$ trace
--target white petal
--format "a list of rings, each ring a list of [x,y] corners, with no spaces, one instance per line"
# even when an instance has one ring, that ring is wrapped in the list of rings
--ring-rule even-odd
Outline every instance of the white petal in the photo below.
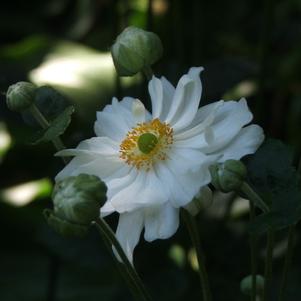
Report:
[[[82,154],[89,155],[93,157],[99,157],[99,155],[106,156],[119,156],[119,145],[114,141],[107,137],[94,137],[89,139],[88,139],[81,142],[79,144],[76,148],[77,149],[65,149],[60,151],[55,154],[55,156],[74,156]]]
[[[197,115],[190,126],[186,129],[174,135],[174,140],[178,141],[183,139],[185,140],[189,138],[194,137],[201,134],[214,122],[215,116],[219,108],[223,105],[224,101],[219,101],[201,108],[198,110]]]
[[[238,160],[247,154],[251,154],[255,152],[264,140],[264,134],[262,128],[257,125],[251,125],[242,129],[234,139],[226,146],[222,149],[218,150],[217,154],[221,155],[219,162],[223,162],[229,159],[233,159]]]
[[[183,186],[178,177],[174,174],[167,168],[166,164],[159,164],[156,168],[158,175],[158,176],[162,183],[164,183],[165,188],[168,189],[169,195],[169,201],[170,201],[174,204],[179,204],[183,201],[189,202],[191,199],[191,197]],[[178,205],[175,207],[179,207]]]
[[[117,171],[125,166],[125,164],[119,157],[118,148],[118,144],[106,137],[95,137],[90,139],[83,141],[78,145],[76,149],[66,149],[55,154],[58,156],[77,156],[57,175],[57,179],[61,179],[68,176],[75,176],[81,173],[85,173],[98,176],[105,182],[106,178],[111,176]]]
[[[56,181],[61,180],[67,177],[77,175],[80,173],[78,171],[79,167],[84,166],[90,162],[91,162],[91,158],[88,156],[81,156],[73,158],[60,172],[59,172],[55,178]]]
[[[178,228],[179,224],[179,209],[174,208],[168,203],[161,206],[150,208],[145,209],[145,231],[144,236],[145,240],[150,242],[156,239],[166,239],[170,237],[175,233]]]
[[[124,139],[128,131],[129,131],[131,127],[126,123],[124,119],[120,118],[120,116],[113,113],[109,113],[104,111],[97,113],[97,119],[94,125],[94,130],[97,136],[106,136],[115,141],[119,143]]]
[[[218,155],[216,156],[206,156],[198,152],[194,153],[193,150],[187,150],[181,149],[181,152],[177,151],[178,152],[173,151],[170,155],[171,156],[170,160],[165,161],[164,164],[158,164],[156,168],[159,178],[169,191],[170,195],[170,200],[174,207],[179,207],[184,206],[192,200],[192,199],[198,192],[201,187],[208,184],[211,179],[209,170],[209,166],[216,161]]]
[[[247,104],[245,99],[241,99],[239,102],[231,101],[224,102],[222,106],[219,106],[215,114],[214,120],[209,127],[211,132],[205,136],[203,132],[199,135],[191,136],[186,139],[183,136],[180,141],[177,138],[177,146],[187,146],[191,147],[196,148],[207,154],[213,153],[224,147],[238,134],[242,127],[248,123],[252,120],[252,115],[248,108]],[[202,112],[202,108],[198,111]]]
[[[124,122],[128,124],[129,127],[131,127],[134,121],[133,119],[132,112],[132,105],[135,100],[135,98],[129,97],[125,97],[119,102],[117,98],[114,97],[112,100],[112,104],[105,107],[103,111],[106,112],[112,113],[116,115],[120,118],[124,120]]]
[[[152,104],[152,114],[153,118],[159,118],[160,115],[162,111],[163,103],[163,88],[162,83],[160,79],[153,76],[151,80],[149,81],[148,88]]]
[[[152,114],[153,118],[158,118],[162,121],[164,121],[170,109],[174,95],[175,91],[175,89],[171,83],[164,77],[161,77],[161,79],[159,79],[153,76],[152,80],[150,81],[148,86],[152,104]]]
[[[113,98],[112,104],[105,107],[103,111],[97,113],[97,119],[94,125],[94,129],[97,136],[106,136],[119,143],[125,138],[127,133],[140,122],[151,119],[151,114],[146,110],[144,108],[143,104],[138,100],[133,98],[125,97],[122,101],[118,102],[117,98]]]
[[[186,148],[178,147],[177,146],[176,142],[174,146],[170,151],[169,154],[170,161],[170,166],[174,166],[176,170],[182,174],[183,174],[187,171],[195,171],[199,169],[201,165],[205,163],[207,160],[212,161],[212,159],[199,151],[195,149],[190,148]]]
[[[202,150],[207,153],[211,153],[218,150],[226,145],[238,134],[242,127],[251,121],[253,116],[248,107],[245,99],[242,99],[238,102],[225,102],[223,106],[219,110],[217,114],[214,122],[211,128],[214,134],[214,140],[209,142],[208,146],[203,148]]]
[[[112,101],[112,104],[105,107],[103,111],[97,113],[97,119],[94,125],[94,129],[97,136],[106,136],[120,143],[127,133],[136,123],[133,117],[132,110],[132,104],[135,99],[130,97],[126,97],[120,102],[114,97]]]
[[[132,110],[133,118],[134,118],[136,123],[140,123],[145,122],[146,118],[146,110],[143,104],[139,99],[135,99],[132,104]]]
[[[102,180],[106,183],[106,178],[111,176],[120,169],[124,166],[124,163],[117,158],[113,157],[107,157],[98,159],[94,159],[89,156],[84,155],[80,155],[72,159],[70,163],[68,163],[66,167],[56,176],[56,180],[62,179],[62,178],[70,176],[76,176],[82,173],[98,176]]]
[[[135,181],[138,175],[137,169],[135,168],[133,168],[128,171],[128,172],[121,175],[119,177],[113,178],[110,179],[107,184],[108,188],[107,197],[108,195],[108,200],[110,200],[111,202],[112,197],[113,197],[121,191],[127,187]]]
[[[143,226],[143,219],[144,215],[142,210],[138,210],[133,212],[128,213],[124,213],[120,215],[118,224],[116,232],[116,236],[130,262],[133,263],[133,253],[134,249],[138,243]],[[116,251],[114,249],[114,252],[118,260],[120,260],[119,256],[118,256]]]
[[[188,74],[184,75],[180,80],[176,88],[173,103],[165,121],[173,126],[174,131],[178,131],[188,126],[192,121],[196,115],[200,100],[202,91],[202,86],[201,81],[199,75],[203,68],[198,68],[194,67],[189,70]]]
[[[110,194],[108,194],[109,200],[118,213],[126,212],[131,211],[143,207],[153,205],[162,204],[168,200],[168,194],[162,183],[161,183],[156,175],[152,170],[147,172],[143,171],[139,171],[133,170],[131,173],[123,178],[112,180],[108,185]]]
[[[101,208],[100,212],[101,216],[101,217],[105,217],[113,213],[114,211],[115,213],[115,208],[113,207],[109,201],[107,201]]]

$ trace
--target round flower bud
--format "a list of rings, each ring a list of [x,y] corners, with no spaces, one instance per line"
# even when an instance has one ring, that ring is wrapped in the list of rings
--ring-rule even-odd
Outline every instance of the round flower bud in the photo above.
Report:
[[[210,206],[212,203],[213,199],[213,195],[211,189],[207,186],[203,186],[198,193],[193,199],[192,201],[185,206],[185,209],[193,216],[195,216],[203,209]]]
[[[115,42],[111,48],[111,52],[114,64],[118,74],[121,76],[131,76],[141,71],[145,68],[150,66],[156,62],[162,55],[163,49],[161,41],[155,33],[149,32],[133,26],[130,26],[125,29],[117,38]]]
[[[241,283],[240,284],[240,289],[242,293],[248,296],[250,296],[252,293],[252,275],[249,275],[242,279]],[[256,295],[261,295],[262,291],[263,293],[264,285],[264,277],[260,275],[256,275]]]
[[[107,189],[104,183],[96,176],[84,174],[80,174],[79,176],[66,178],[56,183],[53,194],[54,211],[45,210],[45,215],[49,225],[53,227],[58,232],[63,235],[84,235],[89,227],[90,223],[98,218],[100,213],[100,208],[104,203],[106,199],[106,193]]]
[[[35,98],[36,90],[37,89],[35,85],[31,83],[27,82],[19,82],[10,86],[9,87],[6,94],[6,99],[7,105],[10,110],[18,112],[22,112],[28,108],[33,104]]]
[[[210,171],[212,179],[212,184],[219,190],[223,192],[227,192],[239,190],[244,181],[246,177],[247,173],[246,167],[244,165],[241,161],[233,160],[228,160],[221,164],[215,164],[210,167]]]
[[[55,230],[55,231],[63,236],[75,236],[82,237],[86,234],[88,230],[88,226],[84,225],[75,224],[61,218],[55,215],[54,211],[49,209],[45,209],[44,212],[43,212],[49,226]]]

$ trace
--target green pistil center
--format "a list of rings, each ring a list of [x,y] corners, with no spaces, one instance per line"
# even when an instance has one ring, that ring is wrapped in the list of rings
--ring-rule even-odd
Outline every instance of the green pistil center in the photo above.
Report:
[[[141,152],[145,154],[149,154],[156,146],[158,142],[158,139],[154,134],[150,133],[143,133],[138,139],[138,147]]]

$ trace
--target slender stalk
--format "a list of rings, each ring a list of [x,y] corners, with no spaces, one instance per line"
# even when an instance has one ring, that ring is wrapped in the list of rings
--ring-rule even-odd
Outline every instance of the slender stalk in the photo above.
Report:
[[[49,128],[50,124],[34,103],[30,108],[30,111],[33,116],[42,128],[45,129]],[[59,137],[57,137],[53,139],[52,142],[57,150],[59,151],[65,148],[65,147],[62,141]],[[68,159],[64,157],[62,157],[63,162],[66,164],[68,163]]]
[[[152,299],[146,289],[141,279],[137,273],[135,269],[131,263],[128,259],[117,239],[115,235],[107,223],[101,218],[100,218],[95,222],[93,222],[93,223],[101,233],[110,243],[110,245],[114,246],[114,247],[120,258],[125,267],[125,271],[127,274],[132,284],[133,284],[132,287],[135,288],[135,292],[139,296],[140,300],[147,301],[151,301]]]
[[[96,229],[98,229],[101,236],[108,251],[116,265],[117,268],[119,272],[123,278],[132,294],[134,297],[136,301],[141,300],[140,295],[141,294],[137,292],[137,287],[135,283],[133,283],[132,278],[128,276],[128,274],[123,264],[119,262],[114,254],[113,255],[112,249],[112,245],[110,240],[106,234],[102,232],[99,228]]]
[[[198,228],[195,220],[193,216],[188,213],[185,209],[181,209],[181,214],[187,227],[189,234],[196,252],[198,262],[198,266],[199,278],[202,292],[203,300],[206,301],[210,301],[212,300],[210,288],[209,284],[208,275],[205,266],[204,258],[202,250],[201,245]]]
[[[43,129],[47,129],[49,127],[49,123],[44,116],[40,111],[34,103],[30,108],[30,111],[31,113],[39,124]]]
[[[251,266],[252,284],[252,288],[251,301],[256,301],[256,277],[257,269],[256,250],[256,237],[254,234],[250,234],[250,248]],[[255,217],[255,210],[254,205],[252,201],[249,201],[250,213],[250,221],[251,223],[254,221]]]
[[[147,80],[151,80],[153,75],[153,72],[151,68],[152,67],[146,66],[142,71],[145,76]]]
[[[269,207],[266,204],[261,198],[251,187],[248,183],[244,182],[241,187],[240,190],[247,196],[249,200],[253,202],[253,204],[259,207],[265,213],[269,211]]]
[[[268,294],[272,276],[272,266],[273,256],[274,236],[274,231],[272,230],[268,230],[267,237],[267,248],[265,262],[265,270],[264,277],[265,281],[263,295],[263,301],[264,301],[268,300]]]
[[[286,254],[285,256],[285,260],[282,274],[282,278],[281,282],[280,291],[278,297],[278,301],[283,301],[286,289],[287,280],[288,276],[288,272],[291,265],[293,253],[294,241],[294,234],[295,226],[293,225],[289,227],[288,237]]]

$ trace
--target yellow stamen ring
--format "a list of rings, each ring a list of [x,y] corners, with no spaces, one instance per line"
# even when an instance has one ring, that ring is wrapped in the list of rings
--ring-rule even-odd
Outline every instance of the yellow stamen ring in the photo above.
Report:
[[[135,166],[138,169],[142,168],[146,170],[150,169],[154,163],[160,160],[167,160],[167,151],[170,147],[173,142],[173,129],[167,124],[162,122],[157,118],[149,122],[140,123],[134,128],[128,132],[125,138],[120,145],[120,158],[124,160],[127,164]]]

